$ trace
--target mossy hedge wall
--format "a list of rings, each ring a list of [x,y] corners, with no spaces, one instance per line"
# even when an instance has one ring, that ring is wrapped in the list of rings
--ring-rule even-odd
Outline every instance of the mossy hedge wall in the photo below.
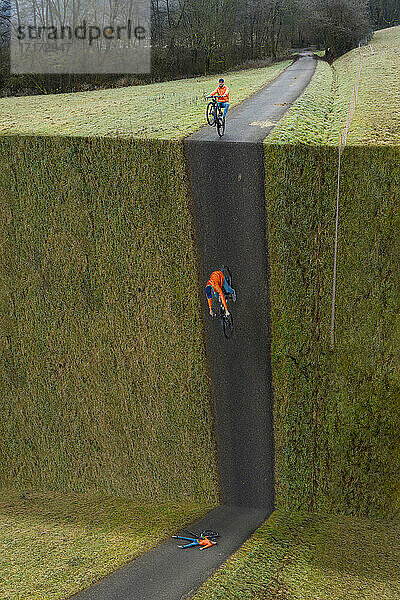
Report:
[[[266,182],[266,198],[271,287],[272,356],[275,403],[276,467],[277,505],[286,509],[305,509],[364,514],[393,515],[400,506],[400,237],[400,148],[347,147],[342,157],[342,163],[336,304],[336,339],[334,349],[330,347],[330,329],[338,152],[334,147],[265,146]]]
[[[0,279],[0,360],[1,411],[0,484],[25,488],[96,491],[132,496],[140,501],[196,498],[214,502],[218,497],[218,476],[209,379],[203,342],[197,283],[197,261],[184,156],[180,143],[93,139],[15,137],[1,140],[0,205],[1,230]],[[330,348],[330,326],[337,163],[336,148],[270,145],[266,147],[266,197],[271,288],[272,355],[275,404],[277,506],[287,509],[307,509],[366,514],[392,514],[399,509],[400,419],[399,343],[400,339],[400,148],[347,147],[343,155],[341,188],[335,348]]]
[[[0,391],[0,484],[54,490],[93,490],[134,497],[137,501],[198,499],[214,502],[218,499],[218,478],[209,375],[206,364],[199,304],[196,251],[182,144],[178,143],[102,139],[17,137],[0,140]]]

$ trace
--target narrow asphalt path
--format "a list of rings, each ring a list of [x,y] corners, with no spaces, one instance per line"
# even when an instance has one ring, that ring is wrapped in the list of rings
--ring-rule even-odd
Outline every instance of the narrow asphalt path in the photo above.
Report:
[[[171,539],[113,573],[103,580],[73,597],[74,600],[182,600],[191,596],[215,570],[218,565],[223,563],[248,537],[249,531],[254,531],[265,518],[265,510],[236,507],[221,506],[196,523],[191,525],[190,529],[196,532],[211,528],[218,531],[222,535],[218,545],[204,551],[194,548],[184,550],[177,548],[179,541]]]
[[[220,141],[214,128],[204,127],[190,137],[188,141],[196,140],[206,142],[247,142],[258,143],[267,137],[274,127],[308,85],[316,68],[316,60],[311,52],[302,52],[300,57],[270,84],[243,102],[235,108],[228,111],[226,133]],[[229,75],[226,75],[226,82],[229,88]]]
[[[266,235],[263,148],[262,144],[225,142],[221,144],[191,140],[186,143],[186,154],[190,167],[197,231],[197,238],[201,256],[202,305],[206,319],[206,342],[212,380],[218,442],[220,476],[225,503],[243,506],[264,507],[267,513],[272,512],[274,483],[273,472],[272,380],[270,361],[268,272]],[[225,339],[219,321],[209,316],[204,290],[211,272],[226,264],[232,272],[232,285],[237,294],[237,302],[229,306],[234,318],[235,330],[231,339]]]
[[[272,513],[274,503],[272,403],[269,321],[268,269],[266,239],[263,140],[272,128],[267,122],[277,122],[309,83],[317,63],[311,55],[305,54],[271,84],[228,113],[226,137],[219,139],[214,128],[203,128],[184,142],[192,188],[198,245],[200,254],[203,309],[208,314],[204,290],[206,281],[213,270],[223,265],[231,267],[237,302],[231,306],[235,321],[235,333],[229,341],[224,338],[218,322],[206,317],[207,350],[211,369],[218,441],[219,464],[224,504],[190,528],[196,531],[211,528],[220,532],[221,538],[218,546],[204,551],[178,549],[176,541],[170,540],[125,566],[74,598],[81,600],[182,600],[188,598],[256,529]]]
[[[206,319],[206,345],[212,376],[219,458],[219,468],[225,503],[240,506],[263,507],[268,514],[273,511],[274,493],[273,465],[272,380],[270,357],[270,326],[266,226],[264,154],[262,141],[272,126],[265,127],[259,124],[278,120],[309,83],[317,63],[311,53],[304,53],[270,85],[244,102],[227,117],[227,136],[219,139],[214,127],[204,128],[186,140],[185,147],[191,181],[198,246],[201,260],[201,278],[203,309]],[[228,265],[232,274],[232,285],[237,293],[237,302],[231,306],[235,324],[234,336],[229,340],[224,339],[219,322],[209,318],[204,290],[211,271]]]

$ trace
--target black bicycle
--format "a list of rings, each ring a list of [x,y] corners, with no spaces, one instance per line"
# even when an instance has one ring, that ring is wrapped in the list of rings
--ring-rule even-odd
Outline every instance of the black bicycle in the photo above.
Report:
[[[221,324],[225,338],[230,339],[232,336],[234,329],[234,322],[232,314],[230,312],[229,316],[226,316],[224,307],[221,299],[218,294],[219,312],[213,315],[220,319]],[[229,269],[227,266],[223,266],[220,270],[223,272],[225,279],[231,288],[232,277]],[[224,292],[224,295],[227,302],[232,299],[232,295]]]
[[[213,530],[209,529],[204,530],[199,534],[197,534],[187,529],[185,529],[181,530],[181,531],[190,535],[197,539],[203,539],[207,537],[215,542],[216,538],[220,537],[219,533]],[[173,538],[177,536],[172,536]]]
[[[223,109],[220,105],[220,102],[217,98],[217,96],[210,96],[206,98],[212,100],[207,104],[206,115],[208,124],[212,127],[216,127],[219,137],[223,136],[225,132],[225,119],[223,116]]]

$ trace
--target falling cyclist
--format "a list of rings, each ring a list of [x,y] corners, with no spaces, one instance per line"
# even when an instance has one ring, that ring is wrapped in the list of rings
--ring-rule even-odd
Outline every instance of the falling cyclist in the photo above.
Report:
[[[215,316],[212,309],[212,299],[213,295],[216,298],[220,297],[225,310],[225,315],[228,317],[230,314],[227,305],[225,297],[223,291],[226,293],[231,295],[234,302],[236,301],[236,294],[234,289],[228,284],[222,271],[214,271],[211,275],[206,285],[206,295],[209,307],[209,311],[211,316]]]

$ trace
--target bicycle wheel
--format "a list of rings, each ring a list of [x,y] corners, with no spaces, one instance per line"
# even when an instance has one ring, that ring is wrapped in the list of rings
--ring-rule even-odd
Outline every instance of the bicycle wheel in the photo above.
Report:
[[[223,328],[224,334],[227,339],[231,338],[232,335],[234,330],[234,326],[233,317],[231,313],[228,317],[224,316],[223,319]]]
[[[218,117],[217,120],[217,130],[219,137],[222,137],[224,135],[225,129],[225,121],[222,117]]]
[[[207,121],[210,126],[215,126],[216,124],[214,116],[214,103],[212,102],[210,102],[207,107],[206,111],[206,115]]]
[[[216,539],[214,538],[220,537],[220,534],[217,532],[213,530],[203,530],[200,535],[202,538],[207,537],[211,539]]]

